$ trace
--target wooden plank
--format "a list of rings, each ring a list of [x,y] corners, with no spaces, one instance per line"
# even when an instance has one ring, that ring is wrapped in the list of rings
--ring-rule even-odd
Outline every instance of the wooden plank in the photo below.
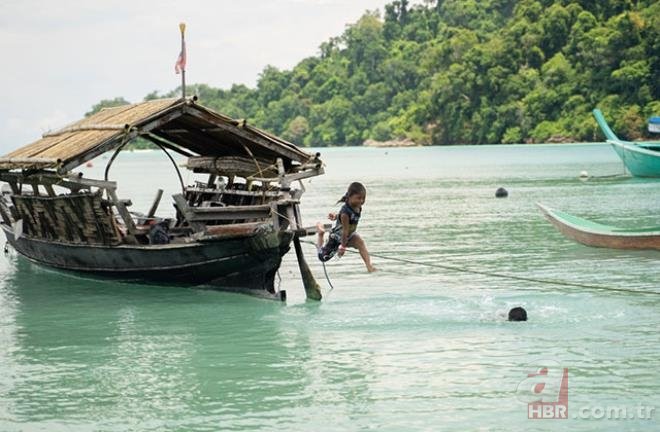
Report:
[[[163,138],[153,133],[144,134],[140,136],[152,142],[157,145],[162,146],[168,149],[176,152],[184,156],[189,157],[195,157],[195,155],[186,151],[182,149],[178,146]]]
[[[226,176],[233,175],[237,175],[241,177],[251,177],[257,175],[262,177],[276,174],[272,162],[264,159],[254,159],[238,156],[202,156],[198,157],[189,158],[186,164],[187,168],[196,172],[202,172]]]
[[[265,205],[236,206],[218,207],[191,207],[181,193],[173,196],[175,204],[189,223],[193,223],[207,221],[218,220],[229,221],[234,220],[257,219],[265,219],[271,217],[271,205]],[[196,228],[201,228],[198,224]]]
[[[111,189],[116,189],[117,183],[113,181],[108,181],[84,178],[79,174],[73,173],[62,176],[55,173],[47,173],[42,172],[29,175],[24,175],[23,173],[11,172],[0,172],[0,180],[7,182],[11,185],[18,182],[35,183],[46,185],[55,185],[77,190],[92,187]],[[19,194],[20,191],[12,189],[15,194]]]
[[[127,129],[130,125],[93,124],[89,125],[74,126],[62,129],[54,132],[50,132],[42,134],[42,138],[50,137],[54,137],[69,133],[83,131],[94,131],[117,130],[123,130]]]
[[[207,226],[207,234],[213,236],[224,236],[247,235],[254,232],[258,228],[264,224],[260,222],[249,222],[251,223],[246,223],[218,225],[213,225]]]
[[[209,213],[219,212],[227,214],[235,213],[239,213],[247,211],[257,212],[270,211],[270,205],[247,205],[243,206],[234,206],[218,207],[196,208],[191,208],[190,210],[200,214]]]
[[[250,180],[255,181],[266,182],[270,183],[271,182],[284,181],[285,184],[289,184],[295,181],[324,174],[324,168],[319,168],[317,169],[312,169],[289,174],[287,174],[282,177],[263,178],[257,177],[250,177]]]
[[[82,222],[78,220],[78,218],[73,209],[69,200],[57,201],[56,210],[58,214],[66,223],[66,231],[67,235],[71,241],[79,243],[83,242],[84,236],[81,226]]]
[[[155,197],[151,207],[147,214],[147,218],[152,218],[155,214],[157,210],[159,204],[161,200],[163,194],[163,190],[158,188],[157,192],[156,197]]]
[[[48,195],[48,196],[53,197],[54,197],[57,195],[54,190],[53,186],[50,184],[44,184],[44,188],[45,188]]]
[[[280,231],[280,216],[277,211],[277,204],[276,202],[272,202],[270,203],[271,211],[271,215],[273,227],[276,231]]]
[[[7,180],[8,184],[9,184],[13,194],[16,195],[20,195],[21,193],[21,189],[18,185],[18,182],[14,180]],[[1,180],[1,176],[0,178]]]
[[[15,163],[41,163],[45,164],[52,163],[57,163],[60,161],[57,159],[49,158],[29,157],[25,158],[17,157],[0,157],[0,163],[4,164]]]
[[[131,237],[133,237],[133,241],[136,232],[136,228],[133,220],[131,216],[123,202],[118,199],[116,193],[114,189],[108,189],[107,192],[113,204],[117,209],[124,222],[128,232]]]
[[[208,179],[206,187],[209,188],[213,188],[215,184],[217,177],[217,175],[215,174],[210,174]]]
[[[67,177],[71,183],[76,183],[85,186],[90,187],[94,187],[106,189],[116,189],[117,185],[116,181],[109,181],[83,178],[81,173],[74,173],[67,175]]]
[[[203,232],[205,229],[205,224],[192,220],[193,214],[186,198],[181,194],[176,194],[172,196],[174,200],[174,204],[176,208],[183,218],[190,226],[195,232]]]
[[[278,197],[280,192],[270,191],[256,191],[219,189],[215,189],[192,187],[186,188],[186,192],[217,195],[228,195],[245,196],[260,197],[264,196],[269,197]]]
[[[271,209],[270,205],[257,205],[253,206],[238,206],[216,207],[194,208],[190,208],[190,214],[188,219],[191,221],[228,220],[261,219],[269,218],[271,214]]]
[[[11,226],[12,224],[11,213],[9,209],[6,204],[4,199],[0,197],[0,215],[2,218],[3,222],[7,225]]]

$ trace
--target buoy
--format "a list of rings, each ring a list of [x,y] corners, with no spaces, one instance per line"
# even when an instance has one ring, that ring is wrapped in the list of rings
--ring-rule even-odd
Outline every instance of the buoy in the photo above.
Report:
[[[505,188],[501,187],[497,189],[495,193],[495,197],[500,198],[506,197],[508,196],[508,192]]]
[[[581,179],[585,179],[589,177],[589,175],[587,171],[586,170],[582,170],[579,175],[579,176]]]
[[[508,318],[509,321],[526,321],[527,319],[527,314],[525,309],[521,307],[514,307],[509,311]]]

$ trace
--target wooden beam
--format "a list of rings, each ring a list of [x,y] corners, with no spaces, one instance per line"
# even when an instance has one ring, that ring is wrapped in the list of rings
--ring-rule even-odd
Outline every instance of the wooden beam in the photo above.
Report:
[[[18,184],[18,183],[15,179],[13,180],[6,180],[9,184],[13,194],[16,195],[20,195],[21,193],[21,188]]]
[[[57,195],[54,190],[52,185],[50,184],[44,184],[44,188],[46,189],[48,195],[52,197],[54,197]]]
[[[203,194],[226,195],[230,195],[260,197],[264,196],[269,197],[275,197],[279,196],[279,192],[273,191],[248,191],[244,190],[224,189],[198,188],[200,187],[188,187],[185,192],[189,192]]]
[[[189,158],[195,157],[195,155],[184,150],[179,147],[168,140],[157,135],[153,133],[151,133],[140,136],[156,144],[178,153]]]
[[[155,214],[162,197],[163,193],[163,189],[158,189],[157,192],[156,196],[152,205],[147,215],[148,218],[152,218]]]
[[[185,163],[187,168],[196,172],[201,172],[227,176],[232,175],[236,175],[247,178],[255,175],[266,176],[275,174],[272,165],[272,161],[261,159],[253,159],[240,156],[200,156],[187,159],[189,160]]]
[[[9,209],[6,204],[4,199],[0,198],[0,214],[4,223],[9,226],[13,225],[12,224],[11,213]]]
[[[49,132],[42,134],[43,138],[49,137],[53,137],[69,133],[84,131],[109,130],[123,130],[130,126],[128,125],[93,124],[89,125],[84,125],[65,128],[54,132]]]
[[[190,220],[194,221],[215,220],[255,219],[266,218],[270,216],[271,209],[270,205],[250,205],[246,206],[207,207],[190,207],[189,212]]]
[[[277,182],[283,180],[285,184],[289,184],[295,181],[324,174],[324,170],[321,166],[321,168],[308,170],[289,174],[284,175],[283,178],[274,177],[270,178],[250,177],[249,179],[253,181],[268,182]]]
[[[17,172],[0,172],[0,181],[4,181],[10,184],[18,182],[25,183],[36,183],[46,185],[55,185],[65,187],[74,190],[78,190],[93,187],[104,189],[116,189],[117,183],[113,181],[107,181],[83,178],[78,174],[72,173],[62,176],[55,173],[41,172],[27,175]],[[15,194],[21,193],[12,189]]]
[[[108,189],[116,189],[117,185],[116,181],[109,181],[83,178],[81,173],[72,173],[66,176],[71,183],[77,183],[86,186],[90,187],[94,187]]]
[[[185,198],[182,194],[176,194],[172,196],[174,200],[174,204],[177,209],[183,218],[190,226],[195,232],[205,232],[205,226],[203,223],[194,221],[192,219],[193,213],[191,212],[191,208]]]
[[[3,157],[4,158],[0,158],[0,164],[27,164],[31,163],[46,164],[51,164],[55,165],[59,163],[59,159],[47,158],[31,157],[23,158],[19,158],[11,157],[7,158]]]
[[[127,239],[132,242],[135,241],[135,237],[136,229],[134,222],[123,201],[119,200],[117,197],[115,189],[108,189],[107,191],[108,195],[112,202],[112,203],[117,209],[124,222],[127,229],[128,233]]]

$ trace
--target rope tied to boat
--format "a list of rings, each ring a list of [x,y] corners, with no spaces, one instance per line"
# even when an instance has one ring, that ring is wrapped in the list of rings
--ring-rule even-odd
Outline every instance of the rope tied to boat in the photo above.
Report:
[[[433,263],[429,263],[402,258],[384,255],[377,253],[370,253],[370,256],[386,260],[394,261],[408,264],[448,270],[456,272],[480,275],[505,279],[537,283],[541,284],[583,288],[605,291],[640,294],[645,295],[660,295],[660,292],[650,291],[643,291],[632,289],[614,287],[559,280],[545,279],[522,276],[472,269],[465,267],[445,264]],[[326,272],[326,278],[332,288],[332,285],[325,269],[325,263],[322,263]],[[355,254],[360,254],[358,252],[347,248],[347,252]],[[309,241],[304,241],[304,243],[315,244]]]

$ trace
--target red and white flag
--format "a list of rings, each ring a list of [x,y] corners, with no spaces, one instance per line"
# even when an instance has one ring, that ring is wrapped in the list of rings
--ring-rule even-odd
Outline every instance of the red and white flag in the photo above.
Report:
[[[175,64],[175,70],[176,74],[180,74],[183,71],[185,71],[186,63],[186,52],[185,41],[182,40],[182,46],[181,51],[177,60]]]

